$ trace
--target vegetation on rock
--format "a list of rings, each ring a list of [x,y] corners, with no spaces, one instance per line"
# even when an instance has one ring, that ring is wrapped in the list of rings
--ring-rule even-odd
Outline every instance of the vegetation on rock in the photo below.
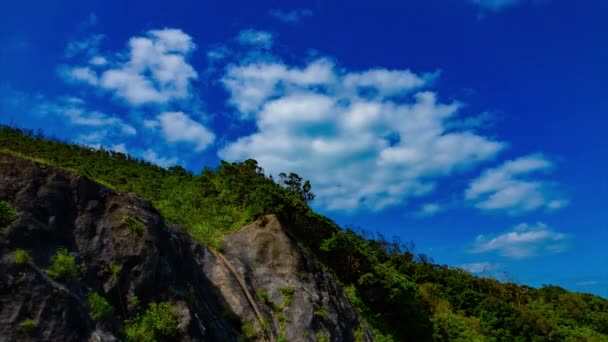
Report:
[[[428,257],[416,253],[413,244],[405,244],[396,239],[389,241],[383,237],[362,234],[360,229],[349,227],[342,229],[329,219],[313,212],[307,203],[314,198],[310,184],[294,173],[280,174],[277,181],[265,173],[255,160],[234,163],[222,162],[216,169],[206,168],[197,176],[178,166],[165,169],[122,153],[72,145],[43,138],[41,134],[3,126],[0,130],[0,151],[28,158],[85,175],[119,191],[136,193],[153,203],[167,220],[182,226],[201,243],[217,248],[223,235],[236,230],[263,214],[275,213],[287,226],[292,236],[335,274],[350,301],[373,328],[376,341],[542,341],[608,341],[608,301],[597,296],[571,292],[555,286],[546,285],[539,289],[510,283],[502,283],[492,278],[474,276],[465,270],[436,264]],[[125,331],[129,340],[142,341],[174,336],[177,316],[169,303],[152,303],[142,316],[128,322]],[[79,278],[79,272],[74,259],[61,249],[52,260],[47,274],[54,278]],[[250,329],[243,325],[244,338],[250,338]],[[287,305],[292,295],[282,291]],[[319,308],[314,314],[319,317],[324,316]],[[317,339],[326,339],[326,335],[318,334]],[[261,300],[268,296],[258,295]]]
[[[18,217],[18,213],[17,212],[9,202],[5,201],[0,201],[0,226],[4,226],[7,225],[13,221]]]
[[[81,269],[76,263],[76,258],[68,253],[67,249],[61,248],[57,250],[55,255],[51,257],[50,262],[49,268],[45,270],[46,274],[51,278],[56,280],[69,281],[74,281],[80,279],[81,275]]]

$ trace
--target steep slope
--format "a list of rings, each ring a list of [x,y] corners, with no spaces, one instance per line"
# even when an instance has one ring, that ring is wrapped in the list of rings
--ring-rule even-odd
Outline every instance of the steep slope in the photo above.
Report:
[[[371,335],[332,277],[288,237],[276,217],[268,216],[227,237],[223,249],[226,257],[203,246],[177,225],[170,224],[147,202],[132,194],[121,194],[75,174],[0,153],[0,199],[16,209],[18,217],[0,227],[0,336],[7,340],[65,341],[109,341],[129,336],[133,339],[151,337],[162,340],[182,340],[235,341],[241,338],[256,340],[314,341],[319,339],[342,340],[362,340],[371,340]],[[112,314],[101,315],[93,292],[105,298],[112,308]],[[74,272],[56,273],[60,258],[69,269],[72,256]],[[60,248],[66,248],[68,253],[58,257]],[[31,261],[19,256],[31,255]]]

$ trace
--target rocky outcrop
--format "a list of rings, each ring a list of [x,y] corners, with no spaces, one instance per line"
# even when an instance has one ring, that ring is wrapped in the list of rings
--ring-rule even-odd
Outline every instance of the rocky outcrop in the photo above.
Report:
[[[185,341],[234,341],[242,339],[280,341],[313,341],[321,339],[336,341],[355,340],[355,331],[358,340],[371,340],[372,336],[331,275],[289,237],[284,225],[274,216],[266,216],[236,233],[226,236],[221,253],[213,251],[195,241],[180,227],[166,222],[150,204],[134,195],[118,193],[84,177],[16,157],[0,154],[0,200],[9,202],[19,213],[18,219],[0,228],[0,341],[108,341],[124,339],[124,322],[139,315],[150,302],[169,302],[177,314],[177,333],[169,339]],[[66,248],[81,267],[80,280],[66,281],[50,279],[44,271],[58,248]],[[94,291],[105,297],[115,310],[110,319],[94,319],[86,302],[86,296]],[[32,263],[16,263],[11,253],[18,249],[24,249],[32,256]],[[30,318],[36,328],[27,334],[19,325]],[[140,229],[134,229],[127,218],[131,218],[143,224]]]

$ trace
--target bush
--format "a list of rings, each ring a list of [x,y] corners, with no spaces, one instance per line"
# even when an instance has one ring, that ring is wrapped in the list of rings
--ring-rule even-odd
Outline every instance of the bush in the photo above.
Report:
[[[130,230],[133,232],[138,234],[142,232],[145,225],[142,222],[135,218],[129,216],[125,216],[124,215],[123,220],[128,225]]]
[[[262,289],[258,289],[256,292],[256,297],[261,300],[265,302],[267,302],[269,299],[268,293],[264,290]]]
[[[32,319],[26,319],[19,324],[18,329],[21,332],[28,335],[33,335],[37,328],[36,322]]]
[[[296,289],[292,287],[281,287],[280,290],[284,297],[284,306],[287,307],[291,304],[293,297],[296,291]]]
[[[31,257],[27,251],[23,249],[18,249],[12,252],[12,257],[15,263],[20,264],[30,264],[32,261]]]
[[[10,203],[9,203],[5,201],[0,201],[0,226],[4,226],[7,225],[13,221],[17,218],[19,214],[17,212]]]
[[[55,255],[51,257],[50,264],[49,268],[45,270],[46,274],[50,277],[56,280],[60,280],[69,281],[76,280],[80,279],[81,275],[81,268],[76,265],[75,258],[74,256],[69,255],[67,249],[61,248],[57,250]]]
[[[97,320],[102,320],[109,319],[113,315],[114,311],[112,306],[104,297],[100,295],[96,292],[92,292],[87,295],[87,305],[92,317]]]
[[[151,303],[143,316],[137,318],[126,322],[125,327],[126,336],[128,341],[138,341],[136,342],[163,340],[174,337],[177,333],[177,313],[170,303],[165,302],[159,303]]]

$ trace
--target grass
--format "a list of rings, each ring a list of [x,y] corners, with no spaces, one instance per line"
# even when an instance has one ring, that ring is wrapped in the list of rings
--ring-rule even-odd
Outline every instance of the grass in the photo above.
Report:
[[[172,340],[177,334],[178,314],[168,301],[159,303],[151,303],[143,315],[134,319],[125,322],[125,333],[128,341],[135,341],[139,342],[147,341]]]
[[[23,333],[32,336],[37,329],[37,325],[35,321],[33,319],[29,318],[21,322],[18,327],[18,330]]]
[[[57,250],[55,255],[51,257],[49,268],[44,271],[50,277],[56,280],[71,281],[80,280],[82,271],[81,267],[77,266],[75,261],[75,257],[68,254],[67,248],[61,248]]]
[[[96,292],[92,292],[87,295],[86,301],[87,299],[87,305],[92,317],[97,320],[106,320],[112,317],[114,310],[112,306],[104,297],[100,295]]]
[[[12,257],[14,262],[18,264],[29,264],[33,261],[27,250],[21,249],[16,249],[16,250],[12,252]]]
[[[140,234],[143,230],[145,226],[143,222],[142,222],[137,219],[130,216],[123,216],[123,222],[125,222],[128,226],[131,231],[135,233]]]
[[[5,226],[9,224],[15,220],[19,215],[12,205],[9,202],[5,201],[0,201],[0,226]]]

